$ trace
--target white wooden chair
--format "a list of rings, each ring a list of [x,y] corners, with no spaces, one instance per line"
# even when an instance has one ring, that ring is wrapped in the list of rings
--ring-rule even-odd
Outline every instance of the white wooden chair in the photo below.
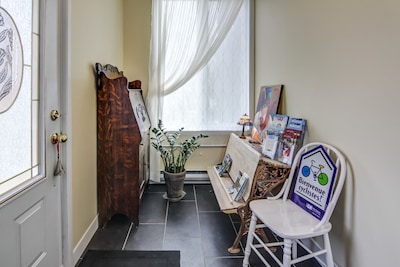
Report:
[[[252,212],[252,217],[248,234],[243,263],[243,267],[249,266],[249,257],[253,250],[266,266],[271,266],[263,256],[260,250],[266,250],[273,260],[281,266],[288,267],[296,263],[325,254],[326,266],[330,267],[334,266],[332,253],[329,238],[329,233],[332,227],[329,221],[342,189],[346,175],[346,162],[344,157],[335,147],[321,143],[310,143],[301,148],[294,159],[289,177],[285,186],[282,199],[273,198],[250,201],[250,208]],[[268,227],[281,241],[264,243],[254,230]],[[320,244],[311,250],[303,243],[313,241],[318,235],[322,237]],[[297,255],[297,245],[302,246],[307,253],[301,257]],[[283,248],[283,257],[279,257],[274,253],[279,245]]]

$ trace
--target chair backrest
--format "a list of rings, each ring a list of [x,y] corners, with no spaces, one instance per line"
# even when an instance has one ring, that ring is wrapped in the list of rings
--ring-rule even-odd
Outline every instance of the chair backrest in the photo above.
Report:
[[[317,227],[318,228],[328,222],[331,216],[343,187],[346,176],[346,161],[341,152],[334,147],[330,145],[318,142],[315,142],[304,145],[295,156],[285,189],[283,197],[284,200],[293,202],[301,207],[312,215],[320,220],[320,222]]]

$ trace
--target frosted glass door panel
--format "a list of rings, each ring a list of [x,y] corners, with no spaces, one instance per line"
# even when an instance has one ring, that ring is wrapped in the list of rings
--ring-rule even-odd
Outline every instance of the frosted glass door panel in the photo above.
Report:
[[[22,46],[22,51],[18,53],[16,44],[12,42],[9,44],[3,44],[0,49],[0,73],[6,64],[1,60],[7,58],[12,58],[11,64],[13,71],[13,79],[20,77],[20,88],[15,98],[9,107],[2,111],[1,107],[5,102],[9,95],[4,96],[0,101],[0,200],[5,193],[15,189],[41,174],[44,166],[40,166],[43,156],[40,151],[44,151],[39,147],[40,133],[40,120],[39,85],[38,71],[39,67],[39,0],[0,0],[0,41],[10,39],[12,35],[15,39],[18,35]],[[9,23],[2,23],[8,14],[14,24],[15,29],[13,31]],[[22,61],[21,73],[14,69],[17,64],[16,60],[20,56]],[[11,91],[17,90],[14,81]],[[3,54],[8,55],[3,58]],[[19,8],[22,6],[26,8]]]

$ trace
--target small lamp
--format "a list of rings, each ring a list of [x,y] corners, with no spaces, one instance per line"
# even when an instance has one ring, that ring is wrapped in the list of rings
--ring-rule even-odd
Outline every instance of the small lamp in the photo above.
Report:
[[[249,126],[253,125],[253,124],[249,116],[245,113],[246,114],[242,115],[238,123],[236,124],[241,125],[243,126],[242,130],[242,134],[241,134],[240,138],[244,139],[246,138],[244,134],[245,126]]]

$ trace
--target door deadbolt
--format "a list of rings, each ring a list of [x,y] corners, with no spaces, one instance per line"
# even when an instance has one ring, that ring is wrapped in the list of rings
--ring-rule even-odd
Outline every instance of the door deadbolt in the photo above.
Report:
[[[58,110],[52,110],[50,115],[51,119],[51,120],[55,121],[56,120],[61,116]]]

